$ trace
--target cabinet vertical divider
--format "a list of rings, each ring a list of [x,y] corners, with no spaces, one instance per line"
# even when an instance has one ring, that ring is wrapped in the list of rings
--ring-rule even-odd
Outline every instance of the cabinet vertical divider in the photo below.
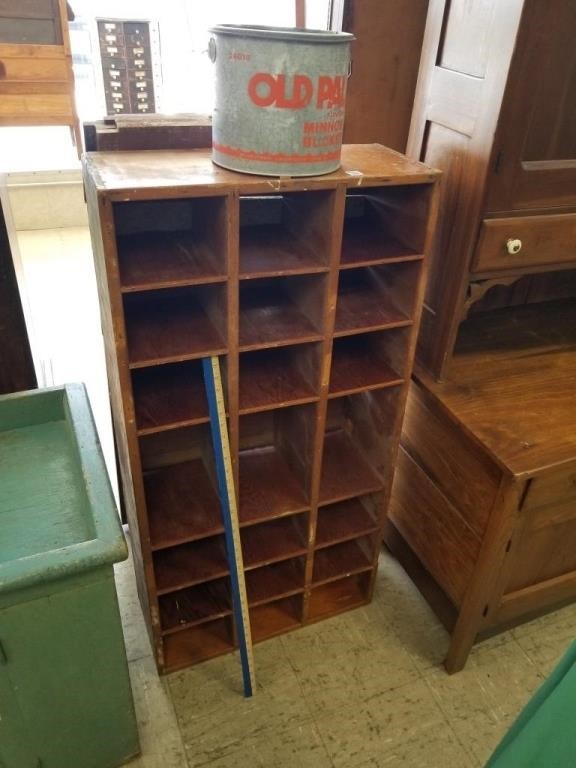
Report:
[[[237,192],[233,192],[227,195],[226,238],[228,279],[227,286],[227,336],[228,350],[226,362],[226,377],[228,424],[231,460],[237,509],[240,510],[239,487],[239,331],[239,233],[240,226],[239,217],[239,196]],[[233,620],[234,643],[237,643],[236,625]]]
[[[324,312],[322,327],[323,334],[321,362],[319,400],[316,406],[316,420],[312,455],[313,461],[311,476],[311,504],[309,524],[308,547],[305,576],[305,589],[303,607],[303,622],[308,622],[310,597],[314,564],[314,552],[318,514],[318,509],[327,408],[331,366],[333,337],[337,300],[339,272],[346,196],[346,185],[338,185],[333,192],[330,227],[329,269],[325,291]]]

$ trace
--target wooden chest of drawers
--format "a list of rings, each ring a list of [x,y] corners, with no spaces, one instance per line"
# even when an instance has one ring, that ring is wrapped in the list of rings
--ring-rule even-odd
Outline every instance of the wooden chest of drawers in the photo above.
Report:
[[[424,375],[411,384],[385,539],[453,633],[446,664],[449,673],[462,669],[474,640],[576,598],[576,342],[576,301],[570,299],[547,306],[539,305],[497,311],[488,321],[475,319],[466,322],[449,381],[439,384]]]

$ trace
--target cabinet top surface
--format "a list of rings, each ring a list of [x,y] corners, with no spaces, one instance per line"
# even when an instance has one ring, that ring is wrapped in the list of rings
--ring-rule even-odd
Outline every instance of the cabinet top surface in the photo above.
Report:
[[[378,144],[363,145],[345,145],[342,150],[342,166],[336,171],[325,175],[308,177],[277,177],[246,174],[224,169],[212,163],[210,150],[158,150],[88,153],[84,157],[85,167],[97,190],[108,194],[123,193],[123,198],[138,197],[148,189],[158,194],[159,190],[179,190],[192,187],[198,190],[205,190],[208,194],[236,190],[242,193],[255,193],[328,188],[343,184],[352,187],[401,184],[416,184],[431,183],[439,176],[439,172]]]
[[[419,377],[467,432],[471,433],[492,455],[500,465],[515,475],[523,475],[576,459],[576,300],[567,300],[553,304],[531,305],[493,312],[489,318],[473,319],[465,324],[448,379],[440,384],[425,376]]]

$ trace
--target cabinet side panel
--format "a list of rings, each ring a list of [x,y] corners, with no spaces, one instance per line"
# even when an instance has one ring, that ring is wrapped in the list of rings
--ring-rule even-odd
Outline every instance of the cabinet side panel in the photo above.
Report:
[[[152,640],[161,662],[161,642],[159,634],[159,618],[150,548],[150,539],[146,512],[140,460],[126,351],[125,335],[123,329],[121,299],[118,291],[110,287],[107,266],[107,247],[116,254],[112,214],[109,201],[107,210],[92,185],[90,178],[85,175],[85,185],[95,267],[97,277],[102,329],[104,338],[109,391],[120,467],[120,477],[129,527],[138,592]],[[118,325],[122,325],[122,333],[118,333]],[[123,357],[123,364],[118,357]]]
[[[402,442],[405,448],[418,462],[451,503],[457,507],[460,515],[479,537],[483,535],[499,488],[500,471],[485,455],[478,451],[465,434],[438,409],[434,407],[434,402],[420,386],[413,384],[410,389],[403,428]]]
[[[426,569],[456,606],[460,605],[472,574],[481,543],[472,529],[466,524],[456,508],[451,504],[417,463],[401,448],[399,453],[388,516],[412,551],[417,555]]]

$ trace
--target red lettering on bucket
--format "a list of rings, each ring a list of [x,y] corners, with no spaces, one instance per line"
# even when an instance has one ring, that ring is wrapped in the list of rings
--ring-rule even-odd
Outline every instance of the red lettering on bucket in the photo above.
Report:
[[[268,73],[258,72],[251,77],[248,84],[248,93],[250,98],[255,105],[261,107],[275,106],[282,109],[302,109],[310,105],[316,89],[316,108],[332,108],[344,105],[345,91],[345,76],[318,76],[316,87],[309,76],[302,74],[297,74],[291,77],[283,74],[275,75]]]
[[[271,106],[275,100],[275,92],[276,80],[271,74],[265,73],[257,73],[251,77],[248,86],[248,90],[250,98],[257,106],[264,107]],[[262,89],[258,90],[260,85],[264,85],[268,90],[266,95],[261,94]]]
[[[327,76],[320,76],[318,83],[317,108],[331,108],[344,105],[344,84],[345,78],[342,76],[331,77]]]

